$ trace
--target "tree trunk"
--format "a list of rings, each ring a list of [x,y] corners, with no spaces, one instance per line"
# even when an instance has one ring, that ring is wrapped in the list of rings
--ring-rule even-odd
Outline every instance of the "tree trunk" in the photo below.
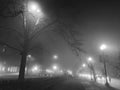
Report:
[[[24,39],[23,48],[23,52],[20,54],[22,55],[20,67],[19,74],[19,78],[17,78],[21,81],[24,80],[25,73],[26,61],[28,52],[29,42],[29,38],[28,40],[29,36],[28,33],[29,35],[28,30],[26,25],[27,21],[25,20],[27,20],[24,14],[25,13],[22,13],[23,19],[23,23],[24,35]]]
[[[20,67],[19,74],[19,78],[17,78],[21,81],[25,80],[24,79],[25,73],[26,62],[27,52],[23,52],[22,55]]]
[[[93,74],[94,80],[96,83],[96,74],[94,68],[93,69]]]

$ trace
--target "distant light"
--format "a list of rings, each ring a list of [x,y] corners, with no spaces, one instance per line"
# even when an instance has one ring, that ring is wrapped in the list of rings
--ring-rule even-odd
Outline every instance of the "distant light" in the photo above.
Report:
[[[49,69],[44,70],[48,73],[53,73],[53,71]]]
[[[55,64],[53,67],[53,70],[57,70],[57,66]]]
[[[3,66],[2,71],[5,71],[5,67],[4,68]]]
[[[38,8],[37,12],[39,13],[40,11]]]
[[[31,58],[32,56],[30,54],[26,57]]]
[[[17,69],[17,67],[11,67],[13,66],[7,68],[8,73],[9,72],[17,72],[18,67]]]
[[[91,79],[92,75],[88,74],[78,74],[79,77],[83,77],[86,78]]]
[[[92,61],[92,57],[88,57],[88,61],[92,62],[90,61]]]
[[[82,64],[82,67],[86,67],[86,64]]]
[[[5,67],[0,67],[0,71],[5,71]]]
[[[40,66],[38,65],[34,65],[31,70],[32,70],[33,73],[38,73],[40,70]]]
[[[5,65],[4,67],[3,63],[0,63],[0,71],[5,71]]]
[[[63,73],[63,70],[60,70],[60,73]]]
[[[54,54],[53,59],[57,60],[58,59],[58,55],[55,55]]]
[[[6,48],[4,48],[3,47],[2,52],[5,52],[6,50]]]
[[[33,56],[29,54],[28,56],[27,54],[27,61],[34,61],[35,60]]]
[[[39,69],[38,68],[36,65],[33,69],[34,71]]]
[[[104,50],[108,47],[107,46],[106,44],[102,44],[100,47],[100,50]]]
[[[72,70],[67,70],[68,74],[72,75],[73,74]]]

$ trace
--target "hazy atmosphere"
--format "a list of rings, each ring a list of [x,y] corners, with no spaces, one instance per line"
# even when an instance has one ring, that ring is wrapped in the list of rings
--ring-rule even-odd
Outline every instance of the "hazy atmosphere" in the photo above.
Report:
[[[69,70],[75,75],[79,76],[84,73],[92,73],[93,77],[96,81],[97,79],[95,79],[95,75],[100,74],[106,77],[112,77],[119,80],[120,76],[120,38],[120,2],[98,2],[74,0],[17,0],[19,1],[11,0],[1,0],[0,3],[0,68],[1,72],[8,72],[7,69],[2,70],[2,65],[6,67],[10,66],[14,66],[20,69],[14,73],[19,73],[18,77],[23,79],[27,69],[28,77],[32,71],[32,66],[37,65],[39,66],[41,71],[39,73],[43,71],[48,69],[53,68],[54,74],[56,72]],[[55,70],[59,71],[54,71],[54,65],[56,65]],[[106,82],[108,86],[108,84],[106,78]]]

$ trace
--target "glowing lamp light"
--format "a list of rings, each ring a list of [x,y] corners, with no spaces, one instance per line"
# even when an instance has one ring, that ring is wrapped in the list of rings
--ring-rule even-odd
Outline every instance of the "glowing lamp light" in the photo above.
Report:
[[[57,66],[55,64],[53,67],[53,70],[57,70]]]
[[[82,64],[82,67],[86,67],[86,64]]]
[[[29,2],[28,7],[29,12],[33,12],[38,10],[38,4],[34,2]]]
[[[27,11],[31,14],[29,15],[33,15],[32,16],[31,20],[34,18],[33,22],[35,19],[35,25],[39,25],[38,24],[40,20],[43,20],[44,16],[45,16],[38,2],[33,1],[29,1],[28,4],[27,10],[28,9]]]
[[[46,72],[49,73],[53,73],[53,71],[49,69],[46,69]]]
[[[32,70],[33,73],[36,73],[40,71],[40,67],[38,65],[34,65],[36,66],[33,66],[31,70]]]
[[[58,59],[58,55],[54,55],[53,58],[53,59],[57,60],[55,59]]]
[[[89,56],[88,61],[92,61],[92,57],[90,57]]]
[[[32,69],[34,71],[38,70],[38,67],[36,66]]]
[[[35,60],[33,56],[29,54],[28,56],[27,54],[27,61],[34,61]]]
[[[107,47],[107,45],[103,44],[100,46],[100,50],[105,50]]]
[[[38,8],[37,10],[38,14],[40,11]]]
[[[29,55],[26,56],[29,58],[33,57],[29,54]]]
[[[52,70],[56,72],[57,70],[58,72],[59,68],[58,64],[53,64],[52,66]]]
[[[30,7],[31,12],[32,11],[36,11],[37,10],[37,6],[34,4],[33,3]]]
[[[34,14],[39,13],[37,14],[42,15],[43,14],[41,9],[37,2],[29,2],[28,5],[28,11]]]

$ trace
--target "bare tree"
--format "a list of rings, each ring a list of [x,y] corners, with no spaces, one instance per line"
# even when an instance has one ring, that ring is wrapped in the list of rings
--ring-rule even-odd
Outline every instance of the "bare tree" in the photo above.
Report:
[[[4,5],[1,5],[0,10],[1,13],[0,14],[1,17],[6,17],[4,18],[9,17],[7,18],[21,17],[22,15],[23,26],[22,28],[23,32],[18,32],[20,31],[12,28],[10,28],[0,27],[0,30],[1,34],[4,33],[3,36],[3,37],[7,35],[8,36],[7,34],[11,34],[9,36],[10,39],[12,37],[10,36],[14,36],[14,39],[18,41],[19,40],[18,44],[17,42],[18,47],[15,46],[17,45],[13,45],[14,43],[13,41],[12,44],[10,40],[9,41],[5,41],[5,39],[0,38],[0,45],[2,45],[13,49],[14,50],[18,51],[18,52],[21,56],[21,61],[19,73],[19,78],[17,79],[22,80],[24,80],[25,71],[26,61],[27,56],[29,52],[29,51],[33,49],[33,47],[31,47],[31,41],[32,41],[39,36],[41,32],[45,30],[49,30],[49,29],[53,24],[55,27],[54,31],[55,29],[64,39],[72,49],[72,50],[76,52],[78,56],[78,51],[82,51],[83,50],[79,47],[82,45],[81,41],[77,40],[75,36],[75,35],[79,33],[75,31],[67,27],[70,27],[68,26],[62,22],[59,21],[59,18],[52,20],[48,21],[50,20],[42,21],[45,22],[41,25],[37,24],[36,26],[36,21],[33,25],[32,32],[31,30],[28,26],[27,28],[27,21],[26,17],[24,13],[26,12],[25,9],[25,5],[22,3],[25,3],[26,0],[5,0],[7,1],[1,0],[1,3]],[[56,23],[63,26],[62,27],[61,29],[56,28]],[[13,33],[17,33],[18,34],[13,34]],[[9,32],[11,33],[8,33]]]

